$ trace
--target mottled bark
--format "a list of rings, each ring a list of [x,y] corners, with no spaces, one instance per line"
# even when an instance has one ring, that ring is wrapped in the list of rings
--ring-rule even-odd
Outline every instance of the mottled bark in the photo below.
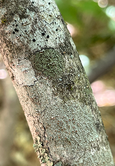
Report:
[[[0,13],[1,24],[0,25],[0,50],[3,56],[4,61],[20,100],[31,132],[33,137],[35,150],[42,164],[49,165],[47,166],[54,165],[59,166],[63,165],[92,166],[112,166],[114,165],[108,141],[102,122],[98,108],[93,97],[91,89],[74,44],[67,29],[65,24],[55,3],[53,0],[3,0],[1,4]]]

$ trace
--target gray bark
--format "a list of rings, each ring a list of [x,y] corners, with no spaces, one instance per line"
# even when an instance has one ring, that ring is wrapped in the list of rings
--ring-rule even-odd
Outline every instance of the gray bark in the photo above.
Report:
[[[34,148],[41,162],[41,164],[51,166],[53,165],[58,166],[64,165],[91,166],[113,166],[114,164],[108,141],[97,105],[92,94],[91,88],[81,63],[75,46],[57,7],[54,0],[2,0],[0,11],[0,17],[1,21],[0,28],[0,50],[3,56],[3,59],[11,78],[23,108],[34,142]]]

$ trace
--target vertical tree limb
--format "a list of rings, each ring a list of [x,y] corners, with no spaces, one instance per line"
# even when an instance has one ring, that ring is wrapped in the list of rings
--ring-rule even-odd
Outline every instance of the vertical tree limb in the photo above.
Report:
[[[4,61],[20,100],[31,132],[33,137],[35,150],[42,164],[49,165],[47,166],[54,165],[59,166],[64,165],[91,166],[95,165],[102,166],[112,166],[114,165],[108,141],[97,106],[93,97],[91,89],[74,44],[67,29],[65,24],[55,3],[53,0],[5,0],[1,2],[0,15],[1,22],[0,27],[0,50],[2,53]]]

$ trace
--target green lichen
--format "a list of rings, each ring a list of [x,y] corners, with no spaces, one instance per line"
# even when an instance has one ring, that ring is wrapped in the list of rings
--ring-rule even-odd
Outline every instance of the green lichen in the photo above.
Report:
[[[49,158],[47,153],[46,152],[45,148],[43,147],[41,142],[40,141],[40,137],[37,137],[35,141],[35,145],[34,143],[33,146],[36,153],[37,151],[38,158],[40,159],[41,163],[46,163],[46,166],[52,166],[53,165],[53,161],[52,163]]]
[[[2,18],[1,21],[2,24],[5,24],[7,20],[6,18]]]
[[[60,95],[58,96],[65,101],[67,101],[75,98],[76,96],[76,89],[75,80],[76,76],[74,72],[75,71],[71,71],[71,74],[69,71],[67,74],[63,74],[63,76],[56,79],[52,82],[54,87],[56,87],[54,92],[54,96],[56,94]]]
[[[53,166],[62,166],[63,165],[61,161],[59,162],[58,162]]]
[[[90,104],[92,100],[91,100],[92,99],[92,89],[90,88],[90,86],[86,86],[86,87],[84,87],[84,89],[81,89],[81,94],[79,100],[80,102],[82,102],[83,104],[85,104],[85,105],[90,105]],[[83,87],[82,88],[83,88]]]
[[[68,68],[66,68],[66,62],[65,64],[66,59],[63,58],[66,56],[64,56],[59,52],[55,49],[51,48],[45,48],[40,51],[36,52],[29,58],[33,67],[35,70],[36,75],[42,74],[43,75],[47,77],[52,80],[53,90],[53,94],[56,95],[57,95],[65,102],[69,100],[72,100],[77,98],[78,95],[78,99],[80,102],[87,103],[88,100],[87,99],[90,95],[91,94],[91,90],[88,81],[84,81],[84,77],[86,77],[86,75],[83,69],[80,72],[79,69],[76,73],[76,69],[75,71],[74,66],[73,67],[68,65]],[[80,78],[78,75],[78,74],[82,76]],[[80,73],[77,73],[78,72]]]
[[[87,94],[91,94],[92,92],[92,90],[90,86],[87,86],[85,90],[86,95]]]
[[[37,152],[39,147],[38,148],[38,144],[33,144],[33,149],[34,147],[35,152]]]
[[[50,78],[55,78],[59,76],[63,73],[63,68],[64,64],[62,55],[57,51],[51,48],[47,49],[45,49],[39,52],[37,52],[30,58],[32,65],[36,72],[37,73],[41,72],[46,76]]]

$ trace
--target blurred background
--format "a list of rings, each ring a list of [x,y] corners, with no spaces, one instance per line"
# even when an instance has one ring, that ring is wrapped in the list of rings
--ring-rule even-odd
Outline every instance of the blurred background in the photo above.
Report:
[[[112,152],[115,160],[115,0],[55,0],[65,21],[66,21],[68,29],[77,47],[79,54],[80,58],[88,76],[95,98],[101,112],[102,117],[104,124],[109,140]],[[2,58],[0,54],[0,166],[38,166],[39,162],[34,151],[33,147],[33,143],[31,135],[21,107],[11,82],[4,65],[2,61]]]

